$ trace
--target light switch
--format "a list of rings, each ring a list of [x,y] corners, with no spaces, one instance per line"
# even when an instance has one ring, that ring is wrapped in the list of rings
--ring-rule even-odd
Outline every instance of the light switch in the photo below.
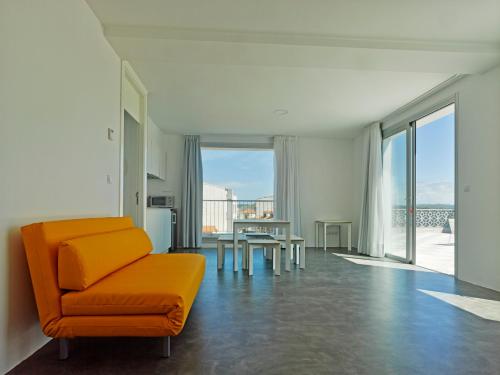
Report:
[[[471,186],[469,185],[465,185],[464,188],[464,190],[462,191],[466,192],[470,192],[471,190]]]
[[[108,139],[109,141],[113,141],[114,139],[114,130],[112,128],[108,128]]]
[[[106,177],[107,179],[107,184],[112,184],[112,179],[111,175],[108,174]]]

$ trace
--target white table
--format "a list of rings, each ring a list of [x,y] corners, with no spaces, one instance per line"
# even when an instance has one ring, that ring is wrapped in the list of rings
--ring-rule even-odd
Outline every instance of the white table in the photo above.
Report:
[[[278,228],[284,229],[286,237],[285,270],[289,272],[291,268],[290,264],[291,254],[291,230],[290,221],[285,220],[269,219],[244,219],[240,220],[233,220],[233,267],[235,272],[239,271],[238,270],[238,245],[237,247],[238,238],[237,234],[239,229],[242,229],[246,227],[253,227]]]
[[[352,248],[351,237],[352,225],[352,221],[338,220],[315,220],[315,231],[316,235],[315,240],[315,246],[319,248],[319,229],[322,225],[323,229],[323,247],[325,252],[327,248],[327,226],[339,226],[339,248],[341,245],[341,228],[343,225],[347,226],[348,240],[348,251],[350,252]]]

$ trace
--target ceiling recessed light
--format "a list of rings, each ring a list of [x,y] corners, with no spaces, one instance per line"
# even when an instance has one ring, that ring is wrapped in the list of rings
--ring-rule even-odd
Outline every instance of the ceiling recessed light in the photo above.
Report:
[[[276,109],[272,112],[276,115],[281,116],[288,114],[288,110],[284,109]]]

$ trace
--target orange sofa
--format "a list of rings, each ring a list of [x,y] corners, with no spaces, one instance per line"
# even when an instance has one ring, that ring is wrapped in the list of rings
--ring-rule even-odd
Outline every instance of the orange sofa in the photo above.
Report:
[[[149,254],[153,247],[147,235],[142,229],[134,227],[131,219],[126,217],[67,220],[37,223],[21,228],[42,330],[47,336],[59,339],[61,360],[68,357],[68,338],[88,336],[136,336],[163,337],[163,356],[170,356],[170,336],[176,336],[182,331],[204,275],[205,269],[205,258],[197,254]]]

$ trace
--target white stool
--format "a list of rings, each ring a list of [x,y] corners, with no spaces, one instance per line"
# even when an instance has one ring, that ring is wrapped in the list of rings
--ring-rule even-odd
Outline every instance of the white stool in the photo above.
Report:
[[[248,264],[248,272],[250,276],[252,276],[254,267],[253,262],[253,250],[257,248],[262,248],[266,251],[269,250],[273,251],[274,257],[274,274],[278,276],[280,275],[281,250],[279,241],[274,240],[262,239],[247,239]]]
[[[225,249],[226,245],[233,245],[233,235],[231,234],[220,235],[217,241],[217,270],[221,270],[225,262]],[[238,234],[238,245],[242,247],[242,258],[243,256],[242,263],[243,263],[242,268],[246,270],[246,252],[247,254],[246,246],[247,248],[246,236],[243,234]],[[234,250],[233,253],[234,255]]]
[[[305,269],[305,240],[299,236],[291,235],[290,239],[292,247],[291,255],[293,260],[295,257],[295,264],[298,264],[301,269]],[[273,238],[286,246],[286,235],[275,235]]]

